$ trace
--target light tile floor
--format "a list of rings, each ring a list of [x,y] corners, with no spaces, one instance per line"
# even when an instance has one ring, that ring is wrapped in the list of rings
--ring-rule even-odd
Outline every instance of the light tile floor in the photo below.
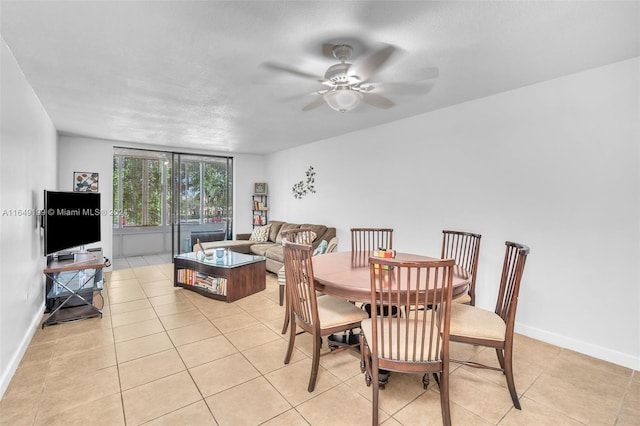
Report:
[[[230,304],[172,286],[172,263],[121,269],[108,273],[103,318],[89,319],[38,329],[0,404],[0,425],[283,425],[369,425],[371,417],[371,389],[366,386],[359,368],[359,357],[348,351],[322,357],[316,389],[313,393],[306,392],[311,362],[311,342],[307,335],[298,336],[292,363],[283,365],[288,336],[280,335],[284,309],[278,305],[277,276],[268,273],[266,290]],[[452,365],[450,397],[453,423],[459,425],[640,425],[640,378],[638,372],[518,335],[515,346],[515,378],[523,410],[514,409],[501,373]],[[387,388],[380,393],[381,421],[388,425],[441,424],[440,405],[437,386],[432,383],[427,391],[422,388],[421,375],[393,374]],[[464,345],[451,345],[454,359],[475,359],[495,363],[495,352]]]
[[[152,265],[164,264],[173,262],[171,253],[158,253],[147,255],[137,256],[122,258],[114,258],[112,264],[112,268],[114,271],[124,269]]]

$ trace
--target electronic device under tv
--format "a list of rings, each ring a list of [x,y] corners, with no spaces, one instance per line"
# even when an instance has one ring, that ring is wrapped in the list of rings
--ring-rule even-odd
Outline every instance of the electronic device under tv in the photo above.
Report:
[[[44,255],[46,256],[58,253],[64,250],[77,249],[84,252],[86,244],[98,242],[101,240],[100,224],[101,220],[100,207],[100,194],[89,192],[69,192],[44,190],[44,212],[43,216],[44,240]]]

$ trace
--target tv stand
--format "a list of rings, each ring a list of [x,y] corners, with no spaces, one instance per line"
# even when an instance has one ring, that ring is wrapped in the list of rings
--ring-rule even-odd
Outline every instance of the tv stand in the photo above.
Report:
[[[102,307],[99,308],[93,305],[93,299],[94,293],[102,299],[101,291],[105,283],[102,272],[106,264],[101,250],[90,253],[84,253],[71,259],[64,260],[49,258],[47,267],[43,271],[47,279],[47,308],[52,310],[50,315],[42,324],[42,329],[47,325],[93,317],[102,316]]]

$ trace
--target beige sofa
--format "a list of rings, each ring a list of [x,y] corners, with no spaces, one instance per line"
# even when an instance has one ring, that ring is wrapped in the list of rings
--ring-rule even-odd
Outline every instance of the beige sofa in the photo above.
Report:
[[[286,230],[301,228],[310,229],[316,233],[316,237],[312,244],[314,251],[323,240],[328,243],[332,238],[336,237],[336,231],[335,227],[328,227],[324,225],[310,224],[298,224],[274,220],[269,222],[269,234],[267,242],[257,242],[249,240],[251,233],[243,234],[237,234],[235,240],[208,242],[202,243],[203,248],[207,251],[217,248],[226,248],[232,251],[241,253],[254,254],[266,257],[266,269],[271,272],[277,274],[284,264],[282,240],[282,232]],[[195,245],[193,251],[199,250]]]

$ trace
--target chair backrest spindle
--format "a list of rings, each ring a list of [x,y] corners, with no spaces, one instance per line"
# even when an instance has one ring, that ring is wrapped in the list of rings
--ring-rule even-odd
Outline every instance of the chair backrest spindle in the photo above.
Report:
[[[513,330],[515,319],[515,312],[517,308],[517,303],[521,280],[529,249],[529,248],[521,244],[505,241],[506,249],[500,285],[500,289],[496,305],[495,313],[501,317],[507,325],[507,328]]]
[[[481,238],[481,234],[447,230],[443,230],[443,235],[441,257],[443,259],[455,259],[457,265],[465,269],[471,275],[471,280],[468,293],[470,300],[466,300],[471,306],[475,305],[475,291],[478,262]]]
[[[371,252],[380,249],[393,249],[393,229],[387,228],[351,228],[351,248],[353,252]]]

